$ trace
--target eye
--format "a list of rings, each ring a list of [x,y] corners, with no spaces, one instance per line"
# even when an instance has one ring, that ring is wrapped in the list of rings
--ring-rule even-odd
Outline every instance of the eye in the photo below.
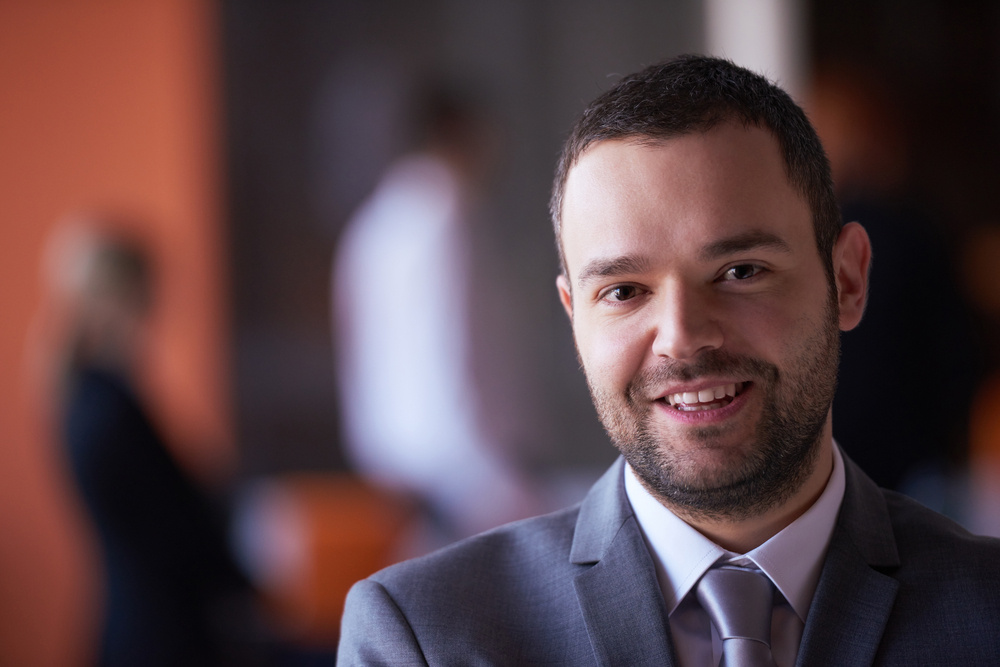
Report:
[[[724,281],[741,281],[750,279],[758,275],[764,270],[761,266],[753,264],[740,264],[731,267],[724,272],[720,279]]]
[[[614,302],[623,302],[633,298],[638,294],[638,290],[635,286],[627,285],[622,285],[613,287],[602,294],[602,300],[608,300]]]

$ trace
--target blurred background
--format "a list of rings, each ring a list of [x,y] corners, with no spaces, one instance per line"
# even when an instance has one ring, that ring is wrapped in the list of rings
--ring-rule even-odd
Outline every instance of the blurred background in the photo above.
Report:
[[[810,112],[829,150],[845,214],[868,227],[876,245],[869,319],[844,339],[844,371],[836,403],[835,437],[879,482],[908,492],[978,531],[1000,534],[1000,382],[994,377],[1000,361],[1000,202],[1000,9],[995,2],[926,0],[420,0],[1,0],[0,28],[0,664],[89,665],[126,631],[107,629],[127,595],[113,583],[150,562],[131,541],[137,532],[102,512],[98,488],[137,487],[113,501],[156,527],[153,554],[195,537],[194,519],[169,509],[184,504],[220,511],[218,533],[244,577],[240,595],[205,603],[206,625],[226,648],[204,664],[331,664],[345,586],[393,560],[432,548],[487,524],[575,503],[615,456],[594,415],[553,285],[558,266],[546,211],[550,180],[562,138],[585,105],[622,75],[680,52],[724,54],[779,81]],[[442,476],[407,477],[361,455],[344,361],[379,355],[352,351],[345,327],[360,313],[409,342],[437,306],[461,304],[446,322],[455,337],[452,374],[424,392],[393,364],[374,395],[388,422],[419,403],[466,420],[469,448],[440,453]],[[342,268],[348,230],[368,217],[413,155],[435,155],[446,166],[435,194],[402,200],[404,212],[424,201],[455,234],[423,255],[409,256],[415,279],[391,271],[405,261]],[[83,429],[73,416],[103,414],[74,401],[80,350],[134,349],[127,357],[93,353],[86,360],[124,382],[128,414],[147,425],[152,459],[120,465],[120,477],[86,475],[106,468],[80,451],[112,456],[106,431]],[[149,308],[128,315],[85,298],[87,251],[106,238],[126,238],[143,249],[155,274]],[[427,139],[426,92],[460,91],[481,114],[476,155],[491,157],[472,184],[468,165]],[[110,344],[83,346],[83,303],[124,327]],[[146,506],[165,477],[189,500]],[[453,478],[490,480],[434,495]],[[492,510],[451,516],[451,507]],[[431,361],[434,351],[408,352]]]

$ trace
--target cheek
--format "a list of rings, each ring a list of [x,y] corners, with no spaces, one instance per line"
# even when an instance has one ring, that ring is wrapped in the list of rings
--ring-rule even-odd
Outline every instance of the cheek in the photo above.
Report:
[[[802,346],[812,340],[818,328],[823,325],[824,311],[819,303],[803,302],[793,309],[786,304],[773,304],[769,307],[758,308],[750,315],[741,319],[741,326],[731,329],[731,346],[746,354],[783,366],[791,358],[795,358],[802,353]]]
[[[591,383],[607,389],[621,390],[632,380],[641,367],[651,348],[651,343],[641,332],[639,327],[622,324],[618,326],[587,326],[579,327],[576,333],[576,344],[586,373]]]
[[[727,344],[731,347],[745,348],[750,347],[756,351],[758,356],[766,356],[765,351],[782,349],[785,340],[794,329],[796,325],[789,321],[788,314],[777,308],[762,307],[749,310],[743,317],[739,318],[739,324],[727,327]]]
[[[791,290],[786,286],[782,289],[776,289],[741,299],[738,295],[720,301],[716,312],[725,337],[725,346],[756,349],[758,353],[780,350],[802,330],[808,328],[807,323],[813,319],[815,311],[820,310],[825,302],[825,294],[820,297]]]

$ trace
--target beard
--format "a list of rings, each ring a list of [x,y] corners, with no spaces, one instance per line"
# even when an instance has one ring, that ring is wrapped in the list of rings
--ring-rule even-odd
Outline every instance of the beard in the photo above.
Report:
[[[692,518],[741,520],[760,515],[790,498],[802,485],[816,466],[824,429],[834,394],[840,353],[837,302],[833,292],[817,328],[796,346],[785,369],[764,360],[717,350],[707,351],[689,365],[667,359],[656,367],[643,370],[629,383],[622,395],[608,393],[588,381],[598,415],[610,437],[645,487],[662,503]],[[726,432],[724,424],[685,428],[684,439],[656,432],[652,416],[654,391],[670,382],[688,382],[707,375],[722,375],[751,381],[762,398],[762,411],[750,440],[735,448],[712,447]],[[721,465],[707,466],[697,455],[707,450],[726,459]]]

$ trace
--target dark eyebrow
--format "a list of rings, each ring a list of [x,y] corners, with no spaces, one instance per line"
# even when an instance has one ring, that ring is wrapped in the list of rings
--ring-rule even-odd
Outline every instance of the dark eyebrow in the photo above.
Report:
[[[702,248],[699,254],[700,261],[708,261],[738,253],[761,248],[770,248],[784,252],[791,252],[791,248],[787,242],[777,235],[769,232],[755,230],[715,241]],[[649,258],[632,255],[624,255],[619,257],[594,259],[583,267],[576,281],[581,285],[597,278],[645,272],[650,265]]]
[[[596,278],[643,272],[648,269],[649,263],[647,259],[632,255],[627,255],[613,258],[596,258],[584,266],[578,277],[577,282],[581,285]]]
[[[785,240],[773,233],[755,230],[713,242],[703,248],[700,254],[700,259],[704,261],[716,259],[733,254],[761,248],[769,248],[785,252],[791,252],[791,248]]]

